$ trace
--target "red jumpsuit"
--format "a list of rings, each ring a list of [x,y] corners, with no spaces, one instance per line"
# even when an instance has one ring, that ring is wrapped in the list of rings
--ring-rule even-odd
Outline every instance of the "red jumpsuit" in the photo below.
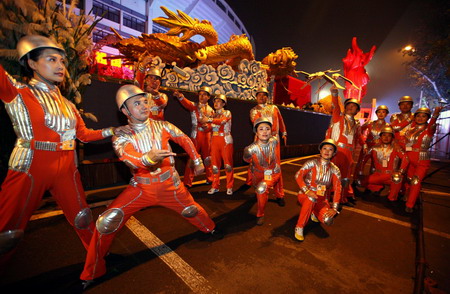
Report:
[[[362,174],[362,169],[369,160],[371,160],[373,168],[371,170],[370,175],[365,177],[362,181],[362,185],[372,190],[376,190],[382,188],[382,185],[390,185],[390,192],[388,198],[389,200],[393,201],[397,200],[398,194],[401,188],[402,183],[400,177],[398,181],[394,181],[392,177],[394,173],[404,174],[409,162],[408,158],[400,147],[393,142],[390,144],[378,144],[371,148],[364,157],[361,164],[361,170],[360,174]]]
[[[407,184],[407,190],[409,187],[409,193],[407,197],[406,207],[413,208],[420,192],[421,187],[421,183],[426,174],[426,173],[430,166],[430,157],[429,148],[436,130],[436,119],[438,118],[433,116],[429,122],[429,123],[420,125],[413,123],[408,126],[405,131],[405,151],[410,161],[407,173],[409,184]]]
[[[204,162],[205,168],[206,178],[207,182],[213,182],[210,153],[211,149],[211,128],[206,125],[199,125],[200,117],[212,117],[214,112],[212,108],[207,104],[195,103],[183,97],[179,100],[183,107],[184,107],[191,112],[192,128],[191,135],[191,139],[195,146],[197,151],[201,156]],[[194,175],[192,166],[188,163],[185,170],[183,183],[188,187],[192,186]]]
[[[268,200],[269,192],[269,188],[274,188],[275,192],[277,198],[281,198],[281,193],[277,188],[277,184],[281,177],[281,169],[279,163],[279,158],[276,149],[279,141],[274,137],[270,138],[268,143],[264,144],[258,142],[255,142],[245,148],[243,159],[250,164],[250,168],[252,183],[255,188],[258,204],[257,217],[262,217],[264,214],[265,206]]]
[[[111,129],[97,130],[88,129],[75,106],[61,95],[58,88],[50,89],[45,84],[34,79],[27,85],[17,83],[0,65],[0,96],[11,119],[17,138],[16,143],[9,161],[9,170],[1,188],[0,197],[0,236],[10,230],[24,231],[30,218],[40,204],[45,191],[49,191],[63,211],[66,218],[76,231],[86,249],[89,244],[94,226],[91,212],[86,202],[83,188],[77,166],[75,150],[75,138],[85,142],[99,140],[112,135]],[[1,262],[6,261],[9,257],[3,256]]]
[[[331,161],[336,164],[341,173],[342,191],[341,203],[346,203],[348,202],[347,198],[353,197],[353,190],[350,184],[350,179],[352,175],[353,153],[356,147],[357,143],[361,143],[360,133],[361,134],[359,121],[355,120],[353,116],[344,114],[340,111],[339,100],[338,102],[339,97],[332,95],[333,109],[330,125],[326,133],[326,138],[332,138],[337,144],[338,149],[336,154]]]
[[[395,139],[398,144],[404,149],[405,149],[405,128],[412,123],[412,122],[414,118],[414,114],[410,112],[405,114],[401,113],[396,113],[391,116],[390,120],[390,124],[394,131],[395,135]]]
[[[212,188],[219,189],[220,185],[220,174],[221,162],[223,159],[227,180],[227,189],[232,188],[234,183],[233,160],[233,139],[231,135],[231,124],[232,116],[229,110],[221,109],[215,112],[212,123],[211,157],[213,178]]]
[[[390,125],[383,119],[378,119],[378,120],[367,122],[362,126],[361,127],[362,140],[364,141],[364,149],[368,150],[369,149],[373,147],[375,145],[379,143],[381,129]]]
[[[285,124],[283,118],[279,109],[276,105],[268,104],[259,104],[250,110],[250,119],[253,125],[257,118],[262,117],[267,117],[271,118],[272,122],[272,136],[274,136],[280,141],[279,133],[281,132],[283,136],[287,136],[287,132]],[[283,181],[282,174],[280,174],[280,179],[278,183],[276,188],[279,192],[279,198],[284,198],[284,186]],[[281,163],[281,159],[280,144],[278,144],[276,149],[278,161],[279,166]],[[251,184],[251,173],[248,173],[247,180],[247,184]]]
[[[132,169],[133,177],[128,187],[111,203],[103,214],[99,216],[88,252],[84,269],[80,278],[84,280],[92,280],[104,274],[106,270],[104,256],[108,251],[116,234],[133,214],[145,207],[154,206],[164,206],[181,214],[186,208],[195,207],[199,211],[195,217],[184,218],[203,232],[210,232],[214,229],[215,225],[204,209],[196,202],[180,180],[179,176],[174,167],[175,162],[172,156],[166,158],[156,165],[151,164],[145,154],[153,148],[171,150],[169,140],[173,141],[184,148],[192,160],[198,164],[201,160],[190,139],[175,126],[166,121],[148,120],[141,124],[129,124],[133,130],[133,134],[113,138],[113,146],[120,159]]]
[[[149,99],[150,118],[156,120],[164,120],[164,112],[165,108],[167,105],[168,101],[168,97],[167,95],[163,93],[159,93],[158,95],[153,95],[149,93],[146,94]],[[136,80],[139,84],[142,90],[144,90],[144,83],[145,73],[138,70],[136,74]]]
[[[316,158],[306,162],[299,170],[296,174],[295,178],[300,188],[298,195],[298,200],[302,205],[296,227],[304,228],[308,221],[312,212],[322,222],[324,222],[324,213],[330,209],[330,205],[328,201],[328,196],[330,195],[331,187],[334,192],[333,201],[333,207],[337,209],[340,201],[341,193],[341,185],[340,172],[336,165],[329,161],[321,158]],[[311,191],[315,193],[318,199],[311,199],[306,195],[307,191]]]

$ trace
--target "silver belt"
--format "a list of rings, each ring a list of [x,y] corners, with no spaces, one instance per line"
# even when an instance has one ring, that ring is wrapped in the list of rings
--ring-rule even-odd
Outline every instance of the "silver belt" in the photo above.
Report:
[[[339,146],[337,147],[348,149],[351,151],[353,151],[353,147],[349,146],[345,145],[347,144],[341,143],[336,144]]]
[[[76,144],[75,145],[75,140],[69,140],[61,142],[39,141],[32,139],[33,140],[18,139],[16,143],[16,146],[24,148],[28,148],[33,150],[52,151],[62,151],[75,150]]]
[[[145,184],[147,185],[155,183],[161,183],[172,177],[172,172],[170,169],[157,176],[151,177],[147,177],[135,176],[134,178],[137,183],[141,184]]]

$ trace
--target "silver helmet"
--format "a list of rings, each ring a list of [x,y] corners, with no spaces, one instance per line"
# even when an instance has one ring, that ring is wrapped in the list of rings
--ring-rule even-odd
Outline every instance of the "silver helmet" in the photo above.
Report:
[[[127,84],[129,85],[124,85],[120,87],[116,94],[116,102],[119,109],[120,110],[127,99],[140,95],[146,95],[146,93],[136,86],[131,84]]]
[[[36,49],[41,48],[48,48],[55,49],[59,51],[65,55],[65,51],[53,41],[46,37],[39,35],[29,35],[21,38],[17,44],[16,48],[18,52],[19,57],[19,61],[21,65],[25,66],[25,58],[27,54]]]

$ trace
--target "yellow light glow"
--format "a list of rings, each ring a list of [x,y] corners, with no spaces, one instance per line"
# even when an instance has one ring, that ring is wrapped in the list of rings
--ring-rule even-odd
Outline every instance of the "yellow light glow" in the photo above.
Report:
[[[410,51],[414,48],[410,45],[408,45],[404,47],[404,50],[406,51]]]
[[[107,65],[107,60],[103,58],[107,56],[107,54],[103,52],[96,52],[95,57],[95,58],[97,62],[97,63]]]
[[[122,65],[121,59],[111,59],[111,66],[119,67],[123,66]]]

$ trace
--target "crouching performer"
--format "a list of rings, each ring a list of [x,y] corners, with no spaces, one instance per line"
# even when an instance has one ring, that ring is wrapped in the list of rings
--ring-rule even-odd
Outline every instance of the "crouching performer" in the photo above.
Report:
[[[162,206],[174,210],[195,226],[202,232],[211,234],[215,237],[222,238],[221,233],[215,230],[215,224],[204,210],[193,198],[180,180],[179,176],[174,167],[174,154],[171,150],[169,139],[183,147],[195,164],[194,172],[199,173],[204,171],[203,163],[192,142],[183,132],[167,121],[157,121],[148,119],[149,115],[149,109],[148,100],[142,90],[133,85],[125,85],[120,88],[116,95],[116,100],[119,110],[128,117],[133,134],[113,137],[113,146],[118,157],[131,168],[133,175],[129,185],[108,207],[104,213],[99,216],[88,252],[84,269],[80,278],[86,282],[85,286],[91,284],[93,280],[105,274],[106,270],[104,256],[108,251],[116,234],[134,213],[145,207],[154,206]]]
[[[394,131],[392,127],[387,126],[380,130],[380,138],[381,142],[370,149],[363,159],[359,169],[356,173],[361,177],[358,181],[358,185],[373,191],[378,191],[384,188],[384,185],[390,185],[390,190],[388,198],[391,201],[396,201],[401,187],[403,175],[405,174],[409,161],[404,152],[399,145],[394,143]],[[373,168],[369,176],[363,176],[364,167],[370,159],[372,163]]]
[[[270,118],[264,117],[260,117],[254,121],[254,131],[257,137],[256,141],[244,149],[244,154],[243,159],[250,164],[250,168],[252,183],[255,188],[258,203],[257,216],[257,225],[263,225],[264,221],[264,214],[266,203],[267,203],[270,189],[275,187],[280,180],[281,170],[279,163],[279,158],[276,149],[279,143],[276,137],[272,135],[272,122]],[[278,189],[274,189],[277,198],[281,197]]]
[[[304,228],[310,218],[315,222],[319,221],[327,225],[332,225],[334,217],[338,212],[342,189],[340,172],[338,167],[331,162],[331,158],[337,153],[337,146],[334,140],[330,139],[326,139],[319,144],[320,157],[307,161],[300,170],[296,173],[295,177],[300,189],[298,195],[298,199],[302,206],[295,230],[295,238],[300,241],[304,241]],[[332,190],[334,192],[332,205],[329,204],[328,199]]]

